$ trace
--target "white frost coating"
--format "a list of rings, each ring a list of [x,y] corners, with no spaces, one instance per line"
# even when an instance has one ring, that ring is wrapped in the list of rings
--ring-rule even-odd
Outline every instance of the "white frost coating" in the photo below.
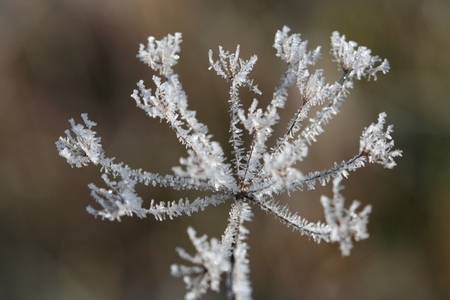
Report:
[[[180,143],[186,147],[187,154],[179,160],[179,165],[172,168],[173,174],[162,175],[132,168],[122,162],[118,163],[106,156],[101,144],[101,139],[93,129],[97,124],[82,113],[83,124],[77,124],[70,118],[71,130],[66,130],[66,137],[60,137],[56,144],[60,156],[64,157],[71,166],[80,167],[92,164],[100,167],[105,188],[90,184],[91,194],[100,208],[87,207],[88,213],[111,220],[121,220],[122,217],[136,215],[141,218],[150,215],[160,221],[194,213],[225,202],[232,202],[228,223],[221,240],[204,236],[198,237],[192,228],[187,229],[196,253],[192,256],[179,247],[176,252],[191,266],[174,264],[171,268],[172,275],[183,278],[187,288],[186,299],[198,299],[210,289],[218,292],[222,278],[226,278],[228,299],[251,299],[251,286],[249,278],[248,245],[246,241],[248,231],[243,224],[251,220],[250,202],[271,214],[282,223],[317,242],[334,242],[339,244],[343,256],[349,255],[354,242],[368,238],[367,224],[371,207],[367,206],[358,212],[359,202],[355,201],[347,209],[340,193],[342,180],[367,163],[377,163],[387,168],[395,167],[395,158],[401,155],[401,150],[393,150],[392,125],[384,129],[386,114],[381,112],[377,122],[364,129],[360,139],[360,148],[354,157],[332,165],[328,169],[303,173],[297,164],[308,156],[310,146],[325,129],[325,125],[338,113],[355,81],[364,78],[376,78],[377,72],[386,73],[389,69],[388,61],[372,55],[370,50],[334,32],[331,38],[331,52],[343,75],[335,81],[327,83],[322,69],[310,70],[321,57],[320,46],[310,52],[299,34],[289,34],[290,30],[287,26],[276,33],[273,46],[278,57],[286,63],[286,70],[267,107],[260,107],[257,99],[243,103],[239,90],[246,88],[258,95],[262,92],[249,76],[257,61],[257,55],[242,60],[239,45],[233,54],[219,47],[217,57],[211,49],[208,54],[210,68],[229,83],[229,99],[231,159],[228,159],[219,143],[213,140],[208,128],[197,119],[196,112],[188,109],[187,97],[177,75],[173,69],[179,59],[181,33],[169,35],[160,40],[149,37],[147,46],[141,45],[137,57],[159,74],[153,77],[153,89],[147,88],[143,81],[139,81],[131,96],[139,107],[150,117],[165,121],[173,130]],[[313,190],[317,184],[327,185],[333,181],[333,199],[322,196],[321,201],[324,208],[325,221],[310,222],[276,199],[278,195],[308,188]],[[183,199],[168,201],[150,200],[148,206],[136,193],[135,186],[139,183],[151,187],[166,187],[178,190],[195,190],[207,192],[208,196],[199,197],[193,200]],[[285,107],[289,90],[294,84],[297,88],[299,108],[293,113],[286,129],[276,140],[272,149],[266,145],[280,119],[279,110]],[[316,113],[309,116],[312,108]]]
[[[393,125],[389,125],[385,132],[383,127],[385,123],[386,113],[379,113],[378,124],[372,124],[367,128],[363,132],[360,141],[360,152],[367,156],[370,163],[376,163],[380,164],[389,169],[393,168],[396,164],[394,158],[401,155],[401,150],[392,150],[394,143],[390,134],[393,132]]]
[[[169,35],[160,40],[157,40],[153,37],[149,37],[148,40],[147,48],[142,44],[140,45],[139,52],[137,56],[141,61],[148,65],[153,69],[160,72],[162,76],[163,75],[167,77],[173,73],[172,67],[178,63],[179,56],[177,54],[180,50],[180,46],[179,46],[182,41],[182,37],[181,33],[175,33],[175,35]]]
[[[197,252],[195,256],[191,256],[183,248],[177,248],[177,251],[181,258],[195,265],[194,266],[174,265],[171,266],[171,274],[176,277],[182,277],[187,287],[186,299],[197,299],[207,292],[208,288],[210,288],[214,291],[218,292],[220,288],[220,275],[230,269],[230,262],[222,248],[222,246],[218,240],[213,238],[208,243],[207,236],[197,237],[195,230],[190,227],[188,229],[188,234]]]
[[[343,187],[339,185],[341,181],[340,177],[333,180],[333,198],[330,199],[325,196],[321,196],[321,201],[324,208],[325,216],[327,223],[331,230],[330,237],[331,242],[338,242],[343,256],[348,256],[353,246],[352,243],[352,237],[357,241],[370,237],[367,231],[368,216],[371,211],[371,206],[369,205],[364,208],[359,214],[355,211],[360,205],[359,201],[354,201],[348,210],[344,206],[344,198],[339,192]]]

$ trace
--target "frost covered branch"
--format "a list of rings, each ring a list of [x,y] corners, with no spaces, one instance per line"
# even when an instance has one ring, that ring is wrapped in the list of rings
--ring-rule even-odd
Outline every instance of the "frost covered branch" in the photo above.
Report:
[[[251,299],[248,256],[247,230],[243,223],[251,221],[252,213],[249,203],[271,214],[281,222],[318,242],[322,241],[339,243],[342,256],[349,255],[355,241],[368,238],[367,224],[371,206],[367,206],[357,213],[360,202],[354,201],[347,209],[340,193],[342,180],[367,163],[377,163],[387,168],[394,168],[395,158],[401,156],[401,151],[393,149],[392,124],[384,128],[386,114],[381,112],[377,122],[364,129],[360,139],[360,148],[354,157],[332,165],[327,169],[305,174],[295,166],[306,157],[311,145],[324,130],[324,126],[338,113],[355,81],[364,78],[376,78],[379,72],[386,74],[389,69],[388,61],[372,55],[370,50],[334,32],[331,38],[331,52],[342,74],[335,82],[327,83],[322,69],[310,70],[321,57],[320,46],[311,51],[307,50],[307,41],[303,41],[299,34],[289,34],[289,28],[285,27],[276,33],[274,43],[276,54],[287,66],[267,108],[260,108],[258,100],[254,99],[247,110],[240,96],[240,89],[247,88],[258,96],[262,92],[249,76],[257,60],[256,54],[247,60],[240,58],[240,46],[233,54],[220,47],[216,59],[213,50],[209,51],[210,68],[229,83],[230,143],[232,147],[231,160],[227,158],[220,144],[213,140],[206,125],[199,122],[194,111],[188,109],[187,97],[173,68],[179,60],[181,34],[169,35],[160,40],[150,37],[147,46],[141,45],[137,57],[160,75],[153,76],[154,89],[148,89],[141,80],[131,96],[139,107],[150,117],[166,121],[187,151],[187,156],[180,158],[180,165],[172,168],[173,174],[162,175],[132,168],[124,163],[115,163],[115,158],[107,157],[101,143],[101,139],[93,129],[97,125],[82,113],[83,124],[77,124],[70,118],[71,130],[66,130],[66,137],[60,137],[56,144],[60,156],[64,157],[71,166],[80,167],[92,164],[100,167],[105,188],[90,184],[91,194],[100,208],[87,207],[88,213],[111,220],[119,220],[124,216],[136,215],[141,218],[152,215],[158,220],[172,219],[179,216],[192,214],[213,205],[232,202],[228,223],[221,240],[204,236],[198,237],[194,229],[188,228],[188,234],[197,252],[192,256],[180,247],[176,252],[191,265],[174,264],[171,268],[172,275],[183,278],[187,288],[186,299],[198,299],[209,290],[219,291],[221,282],[225,277],[228,299]],[[333,198],[321,197],[325,221],[312,222],[291,211],[287,205],[276,199],[278,195],[315,187],[317,183],[326,185],[333,181]],[[171,188],[177,190],[189,190],[208,191],[211,195],[190,200],[150,201],[149,205],[135,193],[136,184]],[[288,97],[288,91],[294,84],[297,88],[301,106],[294,113],[284,133],[276,141],[270,150],[266,144],[273,134],[273,126],[280,121],[279,110],[284,108]],[[308,115],[314,106],[316,113],[312,116]],[[252,141],[245,144],[247,137]]]

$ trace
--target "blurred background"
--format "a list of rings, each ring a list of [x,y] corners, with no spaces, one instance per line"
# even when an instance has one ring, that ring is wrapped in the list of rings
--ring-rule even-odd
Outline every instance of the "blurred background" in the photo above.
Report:
[[[389,124],[395,124],[393,138],[404,154],[393,171],[370,165],[344,181],[347,203],[354,199],[373,206],[369,225],[370,239],[356,243],[350,257],[342,258],[337,244],[315,244],[254,207],[254,221],[248,222],[253,299],[450,299],[450,293],[450,83],[450,2],[442,0],[319,1],[269,0],[238,1],[178,0],[0,0],[0,299],[71,299],[98,300],[183,299],[185,290],[183,280],[170,277],[169,265],[181,262],[175,251],[177,245],[193,252],[185,228],[192,226],[201,234],[220,238],[226,225],[230,205],[226,203],[189,217],[162,222],[151,219],[125,218],[120,222],[101,221],[88,214],[84,207],[94,205],[87,183],[103,185],[96,167],[72,168],[57,153],[54,142],[69,128],[68,118],[80,121],[80,113],[86,113],[99,124],[96,128],[107,154],[134,167],[164,174],[171,171],[185,151],[167,125],[146,117],[129,96],[141,78],[151,87],[152,71],[136,58],[139,43],[145,43],[149,35],[161,38],[169,33],[182,32],[181,58],[175,68],[188,95],[190,107],[227,151],[228,129],[227,83],[208,69],[207,51],[221,45],[232,52],[239,43],[243,59],[255,54],[260,58],[252,75],[264,94],[258,97],[262,105],[267,104],[285,68],[272,47],[275,32],[286,25],[309,41],[310,49],[322,46],[323,59],[319,63],[330,83],[340,77],[329,53],[330,35],[336,30],[390,61],[392,71],[374,81],[357,83],[342,111],[311,148],[309,158],[298,166],[304,172],[329,168],[333,162],[351,158],[358,152],[358,139],[364,127],[375,121],[379,112],[387,111]],[[324,220],[319,196],[332,194],[330,186],[279,198],[311,221]],[[197,194],[175,192],[166,189],[138,187],[144,200],[167,201]],[[297,91],[293,90],[274,137],[280,136],[298,104]],[[209,292],[203,299],[224,299],[224,294]],[[243,92],[244,106],[249,105],[254,95]]]

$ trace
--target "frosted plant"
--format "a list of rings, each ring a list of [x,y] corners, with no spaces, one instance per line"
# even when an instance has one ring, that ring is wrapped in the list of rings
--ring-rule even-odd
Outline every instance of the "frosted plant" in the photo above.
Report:
[[[334,32],[331,38],[331,52],[343,75],[333,84],[325,83],[322,70],[308,71],[320,59],[320,47],[308,52],[306,41],[302,41],[299,34],[289,34],[290,29],[285,27],[276,33],[273,48],[288,67],[265,110],[259,107],[256,98],[245,111],[238,91],[244,87],[257,94],[262,94],[255,83],[248,77],[258,59],[255,55],[246,60],[240,58],[239,45],[233,54],[219,47],[217,60],[209,50],[210,68],[230,84],[229,97],[231,159],[227,160],[219,143],[213,141],[206,126],[197,120],[195,111],[189,110],[186,95],[173,68],[178,62],[182,34],[169,35],[161,40],[149,37],[147,47],[141,45],[137,57],[161,75],[152,77],[156,89],[147,89],[142,80],[137,83],[138,89],[131,94],[138,107],[145,111],[148,116],[166,121],[187,150],[187,157],[180,159],[180,166],[173,167],[173,175],[163,175],[132,168],[106,156],[101,144],[101,140],[93,129],[96,124],[82,113],[83,124],[76,124],[73,119],[69,120],[72,128],[66,131],[67,137],[60,137],[56,143],[59,153],[71,166],[82,167],[90,163],[100,166],[106,189],[90,184],[91,194],[101,208],[87,207],[88,213],[111,220],[120,220],[122,216],[136,215],[141,218],[152,215],[158,220],[165,220],[203,210],[208,206],[231,202],[228,224],[221,239],[198,237],[192,227],[187,230],[196,252],[193,256],[180,248],[176,251],[189,265],[171,265],[172,276],[182,277],[187,287],[186,299],[199,299],[208,289],[219,291],[221,279],[225,277],[228,299],[251,299],[246,239],[248,232],[244,225],[252,216],[250,204],[270,213],[281,222],[318,242],[338,242],[343,256],[351,254],[352,242],[368,238],[367,225],[371,207],[367,206],[359,210],[359,202],[355,201],[346,209],[341,193],[341,180],[367,163],[377,163],[387,168],[395,167],[394,158],[402,155],[400,150],[393,150],[392,125],[384,129],[386,114],[381,112],[376,122],[362,131],[359,151],[353,158],[337,163],[325,170],[304,174],[294,165],[307,156],[309,147],[323,131],[323,127],[337,114],[355,79],[376,78],[378,72],[386,73],[389,69],[388,61],[372,55],[370,50]],[[279,194],[315,188],[316,184],[326,185],[333,182],[333,199],[322,196],[321,201],[324,208],[325,222],[309,222],[276,199]],[[151,200],[149,206],[143,207],[144,201],[135,193],[136,183],[152,186],[170,187],[176,190],[194,190],[210,192],[210,196],[166,202]],[[279,120],[279,109],[284,108],[290,87],[294,84],[298,87],[301,107],[294,113],[285,133],[277,140],[271,149],[266,144],[273,132],[273,127]],[[317,107],[314,117],[306,117],[311,107]]]

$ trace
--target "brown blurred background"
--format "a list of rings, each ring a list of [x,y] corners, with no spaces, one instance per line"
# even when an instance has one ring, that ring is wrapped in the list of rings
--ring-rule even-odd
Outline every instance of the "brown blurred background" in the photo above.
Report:
[[[227,151],[228,135],[227,84],[208,69],[207,51],[221,45],[232,51],[240,43],[242,58],[256,53],[260,59],[252,75],[263,92],[260,103],[267,104],[284,68],[271,46],[275,32],[285,24],[310,42],[310,47],[323,46],[321,65],[330,82],[339,76],[329,54],[329,37],[335,29],[389,61],[393,71],[376,81],[358,83],[342,111],[310,150],[310,158],[298,167],[305,172],[327,168],[334,162],[352,157],[358,149],[358,138],[363,128],[376,120],[379,111],[387,111],[389,123],[395,124],[394,139],[404,154],[393,171],[373,164],[346,179],[344,194],[349,202],[355,198],[373,206],[369,227],[371,238],[356,244],[350,257],[342,258],[336,244],[314,244],[254,207],[254,221],[248,224],[252,281],[255,299],[450,299],[450,293],[450,117],[450,2],[441,0],[323,1],[276,0],[234,1],[182,0],[0,0],[0,299],[75,299],[94,300],[183,299],[184,282],[170,276],[169,265],[181,261],[174,252],[177,246],[193,251],[185,230],[192,225],[198,233],[220,238],[228,216],[229,204],[213,207],[191,217],[184,216],[172,221],[159,222],[153,219],[124,218],[121,223],[94,219],[84,208],[93,203],[87,183],[103,184],[95,167],[72,169],[57,153],[54,143],[69,126],[68,118],[80,119],[80,114],[85,112],[100,125],[96,128],[107,154],[134,167],[167,174],[185,151],[166,124],[148,119],[129,96],[139,80],[143,78],[150,87],[152,71],[135,58],[139,43],[145,43],[149,34],[159,38],[178,31],[183,33],[181,59],[176,67],[193,109]],[[293,194],[286,202],[311,221],[324,220],[319,198],[322,193],[331,196],[331,187]],[[143,198],[167,201],[197,194],[138,187]],[[294,88],[289,104],[282,113],[284,120],[277,128],[277,134],[283,131],[296,106],[296,92]],[[224,294],[208,293],[203,299],[224,299]]]

